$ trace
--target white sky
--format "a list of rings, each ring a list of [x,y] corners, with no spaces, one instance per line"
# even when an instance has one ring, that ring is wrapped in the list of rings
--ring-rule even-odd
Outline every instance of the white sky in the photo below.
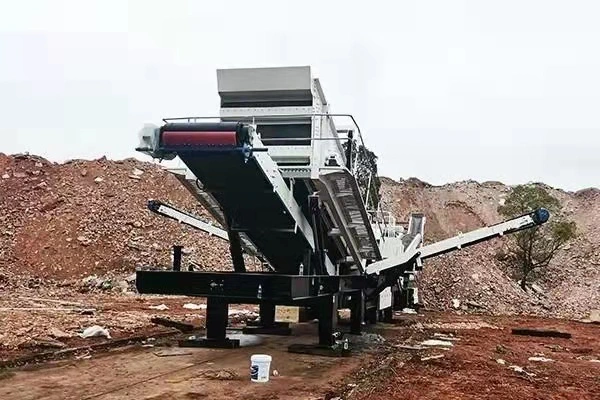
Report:
[[[355,114],[369,146],[379,155],[380,174],[395,178],[415,176],[434,184],[466,179],[497,180],[512,184],[538,180],[569,190],[600,185],[600,3],[596,1],[489,1],[267,1],[111,1],[0,1],[0,153],[32,152],[58,162],[72,158],[122,158],[136,155],[137,132],[145,122],[158,123],[165,116],[218,115],[216,68],[298,65],[312,65],[335,112]]]

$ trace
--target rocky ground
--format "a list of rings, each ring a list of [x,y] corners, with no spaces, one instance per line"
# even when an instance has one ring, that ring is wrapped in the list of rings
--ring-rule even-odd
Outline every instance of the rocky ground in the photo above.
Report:
[[[580,399],[594,399],[600,396],[599,359],[598,326],[566,321],[526,317],[455,316],[450,313],[409,317],[395,318],[394,326],[381,328],[388,348],[375,355],[369,364],[362,364],[359,372],[340,386],[342,393],[336,395],[341,399],[355,400],[378,399]],[[571,334],[571,338],[539,337],[514,335],[512,329],[522,327],[531,327]]]
[[[416,316],[397,313],[392,324],[377,324],[377,330],[360,336],[348,335],[353,352],[350,357],[341,358],[289,353],[285,350],[289,344],[314,340],[317,324],[293,324],[294,335],[249,337],[255,343],[235,349],[178,348],[174,338],[156,337],[115,348],[108,352],[99,352],[96,347],[109,340],[102,337],[90,338],[88,347],[61,357],[50,365],[0,371],[0,398],[5,399],[191,399],[296,399],[319,400],[414,399],[452,400],[457,399],[528,399],[594,400],[600,397],[600,346],[597,325],[529,317],[498,317],[425,312]],[[269,383],[254,384],[249,379],[250,355],[265,353],[272,356]],[[544,328],[570,334],[570,338],[513,335],[512,329],[521,327]]]
[[[38,357],[47,353],[92,345],[101,339],[109,343],[129,338],[142,338],[179,332],[171,327],[152,323],[153,318],[164,318],[186,324],[197,330],[204,327],[206,304],[204,300],[178,296],[138,295],[132,287],[123,293],[109,290],[99,290],[83,293],[70,287],[60,286],[39,288],[15,288],[6,296],[0,296],[0,370],[3,364],[13,365],[16,359]],[[252,305],[229,305],[230,324],[234,325],[258,318],[257,307]]]
[[[134,272],[137,267],[171,265],[170,250],[173,243],[185,246],[185,261],[194,263],[198,269],[229,269],[230,261],[227,243],[149,212],[146,207],[147,199],[159,199],[211,220],[207,214],[173,176],[158,165],[134,160],[74,160],[60,165],[32,155],[7,155],[0,154],[0,321],[4,329],[0,333],[3,349],[9,352],[45,338],[52,329],[74,335],[92,323],[106,325],[118,335],[134,331],[149,320],[151,304],[143,298],[134,301]],[[495,314],[530,314],[581,319],[600,306],[600,190],[590,189],[574,193],[551,189],[561,201],[566,213],[578,223],[580,236],[554,260],[547,275],[541,279],[526,293],[520,288],[498,256],[505,242],[499,239],[428,261],[419,280],[421,294],[428,309]],[[500,183],[462,182],[436,187],[414,179],[397,182],[383,179],[384,201],[400,221],[405,221],[411,211],[424,211],[426,215],[426,241],[438,240],[501,220],[496,208],[511,189]],[[78,314],[83,306],[99,309],[92,317]],[[110,313],[113,304],[122,305],[118,313]],[[56,301],[72,301],[83,305],[74,306]]]

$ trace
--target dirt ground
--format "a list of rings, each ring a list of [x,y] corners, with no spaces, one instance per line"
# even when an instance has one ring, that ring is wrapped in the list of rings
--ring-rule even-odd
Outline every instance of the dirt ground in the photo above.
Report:
[[[152,347],[132,346],[128,348],[100,354],[86,360],[67,360],[9,373],[0,383],[0,398],[7,399],[193,399],[199,398],[216,399],[240,398],[247,399],[320,399],[324,388],[331,388],[359,365],[361,358],[331,358],[287,353],[287,345],[293,342],[308,343],[313,339],[307,333],[297,337],[260,337],[258,345],[232,350],[203,349],[156,346]],[[277,370],[279,375],[266,384],[251,383],[249,379],[249,364],[251,353],[268,353],[274,358],[270,371]],[[161,351],[175,354],[159,356]],[[302,327],[313,331],[314,325]]]
[[[17,288],[11,292],[0,292],[0,369],[4,364],[12,365],[11,360],[36,356],[60,349],[64,350],[79,347],[102,345],[100,338],[91,338],[83,339],[79,335],[85,329],[96,325],[107,329],[111,336],[112,342],[134,337],[141,338],[178,332],[174,329],[153,324],[149,321],[154,317],[161,317],[187,323],[197,328],[203,327],[205,318],[205,300],[181,296],[168,296],[103,293],[80,293],[64,288],[55,288],[50,294],[47,288],[21,290]],[[248,305],[229,305],[230,320],[233,325],[258,316],[256,306]],[[185,308],[184,305],[195,305],[198,309]]]
[[[416,342],[415,338],[434,338],[441,333],[451,338],[453,345],[449,350],[434,348],[425,350],[387,350],[387,358],[379,358],[366,367],[362,366],[363,379],[354,391],[347,392],[344,398],[353,399],[578,399],[600,399],[600,326],[573,322],[516,317],[457,316],[434,314],[419,318],[398,320],[394,326],[383,328],[384,335],[392,347],[403,346],[412,327],[418,324],[412,342]],[[529,327],[547,329],[554,329],[573,334],[571,339],[513,335],[510,330],[518,327]],[[542,358],[548,361],[534,361],[530,357]],[[372,370],[382,368],[373,378]],[[443,356],[426,360],[431,356]]]
[[[232,398],[255,399],[409,399],[600,399],[600,326],[571,321],[516,317],[424,313],[419,315],[397,314],[393,324],[379,324],[371,333],[360,338],[348,336],[358,350],[350,357],[338,358],[293,354],[286,351],[290,343],[309,343],[314,342],[316,325],[312,323],[294,325],[292,337],[259,336],[259,343],[235,350],[187,349],[178,348],[174,338],[170,336],[98,350],[79,351],[55,361],[38,364],[30,364],[0,372],[0,399],[225,399]],[[249,357],[257,352],[273,356],[272,370],[279,372],[266,384],[251,383],[249,379]],[[555,329],[573,334],[571,339],[512,335],[511,328],[528,327]],[[434,339],[452,343],[452,347],[422,346],[423,340]],[[92,338],[95,344],[111,342],[104,338]],[[376,333],[386,338],[382,344],[378,342]],[[171,309],[181,300],[172,299]],[[140,308],[146,309],[148,305],[141,302]]]

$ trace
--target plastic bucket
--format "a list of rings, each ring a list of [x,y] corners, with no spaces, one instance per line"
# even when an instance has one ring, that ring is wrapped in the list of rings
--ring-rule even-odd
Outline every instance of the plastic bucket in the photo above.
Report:
[[[270,372],[270,365],[272,360],[272,356],[261,354],[256,354],[251,356],[251,363],[250,374],[252,382],[266,382],[269,380]]]

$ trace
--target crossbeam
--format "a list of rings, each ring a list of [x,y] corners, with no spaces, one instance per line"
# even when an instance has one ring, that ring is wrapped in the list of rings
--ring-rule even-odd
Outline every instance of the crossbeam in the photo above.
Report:
[[[364,288],[366,284],[365,276],[296,275],[250,272],[243,273],[227,272],[173,271],[157,271],[137,270],[136,275],[136,287],[139,293],[153,294],[195,296],[202,297],[214,297],[227,299],[229,303],[256,304],[267,301],[281,305],[294,305],[343,292],[349,292]]]

